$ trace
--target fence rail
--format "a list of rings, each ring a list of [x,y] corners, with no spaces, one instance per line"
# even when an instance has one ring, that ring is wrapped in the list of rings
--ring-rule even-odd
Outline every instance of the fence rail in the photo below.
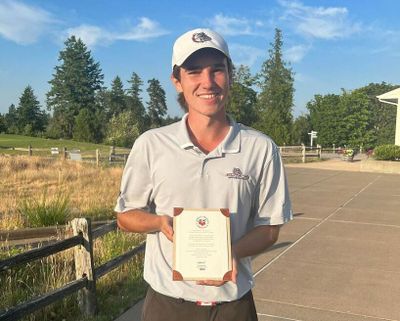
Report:
[[[96,280],[108,273],[144,250],[145,246],[144,242],[138,246],[94,269],[93,246],[93,240],[117,229],[116,221],[101,226],[92,231],[90,221],[90,219],[79,218],[71,221],[70,224],[74,234],[73,236],[64,240],[19,254],[7,259],[0,261],[0,273],[18,265],[51,255],[70,248],[74,247],[74,258],[75,264],[76,280],[71,282],[60,288],[28,301],[0,312],[0,321],[18,320],[27,315],[50,304],[62,299],[66,296],[78,291],[79,304],[82,312],[87,315],[93,315],[97,312],[96,295]]]
[[[281,155],[284,158],[288,158],[292,157],[301,158],[303,163],[306,163],[307,158],[317,158],[320,160],[322,157],[322,148],[319,144],[317,147],[310,147],[304,145],[304,144],[300,146],[281,146],[279,147]]]
[[[116,149],[116,146],[110,146],[109,152],[101,151],[99,149],[88,151],[80,151],[80,149],[73,149],[69,150],[65,147],[61,148],[33,148],[30,144],[27,148],[17,147],[0,148],[0,150],[16,151],[18,154],[32,156],[37,156],[66,159],[95,163],[96,163],[99,167],[100,163],[117,164],[125,164],[127,160],[129,153],[129,149],[121,148]]]

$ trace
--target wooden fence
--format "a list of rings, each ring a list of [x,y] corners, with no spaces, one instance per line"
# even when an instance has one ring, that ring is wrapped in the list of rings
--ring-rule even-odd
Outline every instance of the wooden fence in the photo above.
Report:
[[[94,269],[93,246],[93,240],[117,229],[116,220],[110,223],[97,228],[92,231],[90,221],[91,219],[79,218],[71,221],[70,224],[73,231],[73,236],[64,240],[19,254],[7,259],[0,261],[0,273],[21,264],[23,264],[66,250],[70,248],[74,248],[74,258],[75,264],[76,280],[67,284],[60,288],[26,302],[10,308],[5,311],[0,311],[0,320],[5,321],[18,320],[27,315],[50,304],[62,299],[66,296],[78,291],[78,302],[82,312],[86,315],[93,315],[97,312],[96,297],[96,280],[113,270],[136,255],[144,250],[145,246],[144,242],[133,249],[111,260]]]
[[[281,146],[279,147],[281,155],[284,158],[301,158],[302,162],[306,163],[307,158],[316,158],[320,160],[322,157],[322,147],[318,144],[317,147],[310,147],[304,145],[304,144],[300,146]]]
[[[109,152],[102,152],[98,149],[90,151],[82,151],[82,152],[78,149],[73,149],[69,150],[65,147],[61,148],[33,148],[30,144],[27,148],[15,147],[6,149],[17,152],[18,154],[32,156],[40,156],[59,157],[63,159],[69,159],[77,161],[84,161],[94,163],[98,166],[102,163],[117,164],[115,163],[125,164],[127,160],[130,151],[122,148],[115,149],[117,148],[114,146],[110,146]]]

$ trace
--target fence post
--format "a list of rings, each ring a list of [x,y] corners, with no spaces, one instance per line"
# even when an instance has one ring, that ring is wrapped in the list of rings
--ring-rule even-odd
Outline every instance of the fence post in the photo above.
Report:
[[[96,165],[99,166],[100,160],[100,153],[99,149],[96,149]]]
[[[64,160],[67,159],[67,148],[65,147],[63,147],[62,154],[64,156],[62,156]]]
[[[112,162],[113,161],[113,157],[115,154],[115,146],[113,145],[111,146],[110,147],[109,162]]]
[[[30,144],[28,147],[28,155],[31,156],[32,156],[32,147]]]
[[[306,163],[306,148],[304,144],[302,142],[302,162],[305,163]]]
[[[320,161],[322,157],[322,149],[321,145],[317,144],[317,148],[318,158]]]
[[[90,219],[80,218],[76,218],[71,221],[74,236],[82,233],[84,241],[83,245],[75,246],[74,251],[76,278],[80,279],[84,276],[86,276],[88,280],[87,286],[79,291],[78,296],[79,303],[81,310],[84,314],[93,316],[97,312],[96,295],[96,287],[94,271],[93,248],[93,244],[91,228]]]

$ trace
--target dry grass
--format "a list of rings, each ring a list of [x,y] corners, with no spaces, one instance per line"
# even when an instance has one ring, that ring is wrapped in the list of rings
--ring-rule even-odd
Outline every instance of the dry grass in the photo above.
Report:
[[[39,199],[46,193],[46,198],[50,201],[60,194],[69,195],[70,210],[73,217],[89,216],[95,219],[113,218],[113,208],[118,194],[122,168],[118,167],[98,167],[88,164],[79,162],[58,160],[47,158],[20,156],[9,157],[0,155],[0,229],[16,229],[26,226],[26,220],[18,210],[22,200]]]
[[[0,156],[0,229],[16,229],[27,226],[27,219],[21,210],[21,203],[45,198],[49,202],[56,200],[60,193],[68,197],[71,217],[91,217],[95,219],[114,218],[113,208],[119,191],[122,167],[99,167],[79,162],[24,156]],[[103,277],[97,283],[97,289],[100,313],[95,319],[85,319],[80,313],[76,301],[76,294],[71,295],[60,301],[24,318],[31,321],[62,320],[70,321],[75,320],[101,321],[112,320],[136,300],[144,295],[145,286],[142,276],[143,255],[139,255]],[[0,274],[0,310],[10,307],[60,287],[75,279],[73,256],[72,250],[68,250],[12,269]],[[94,246],[95,267],[123,253],[143,241],[144,236],[116,231],[96,240]],[[10,247],[0,250],[0,259],[14,255],[23,250]]]

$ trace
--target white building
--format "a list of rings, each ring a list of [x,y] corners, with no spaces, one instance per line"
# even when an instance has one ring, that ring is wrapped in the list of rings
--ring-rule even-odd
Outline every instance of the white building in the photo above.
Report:
[[[397,106],[396,126],[395,139],[395,145],[399,145],[400,147],[400,87],[398,88],[393,90],[385,93],[381,95],[377,96],[378,100],[381,102]]]

